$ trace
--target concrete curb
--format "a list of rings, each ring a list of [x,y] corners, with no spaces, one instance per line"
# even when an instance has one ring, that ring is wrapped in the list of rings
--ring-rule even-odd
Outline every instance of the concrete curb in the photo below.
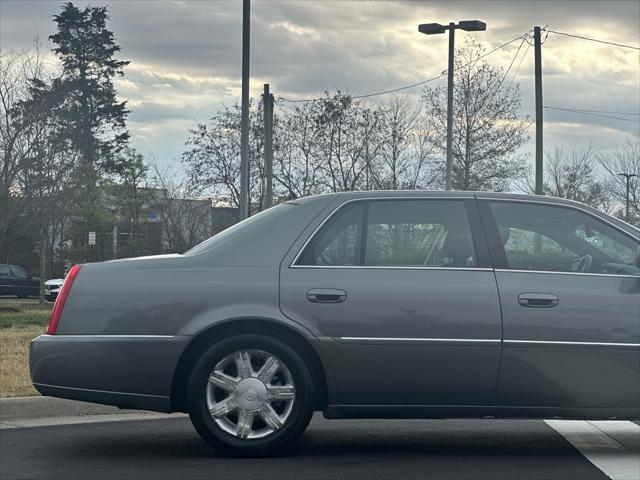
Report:
[[[47,427],[65,425],[83,425],[96,423],[157,420],[163,420],[175,418],[188,418],[185,414],[177,413],[169,414],[149,412],[144,412],[140,413],[100,414],[96,415],[70,416],[42,418],[20,419],[14,419],[6,421],[0,421],[0,431],[8,429],[24,428]]]
[[[45,418],[70,417],[76,417],[96,415],[134,414],[150,414],[147,412],[132,410],[123,410],[116,407],[50,397],[36,396],[32,397],[18,397],[0,398],[0,423],[10,422],[14,420],[21,420]]]

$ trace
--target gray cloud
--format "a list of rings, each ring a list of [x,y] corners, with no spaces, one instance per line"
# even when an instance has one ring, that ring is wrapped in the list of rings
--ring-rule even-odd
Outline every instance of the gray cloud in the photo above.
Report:
[[[252,7],[252,93],[258,96],[264,82],[270,82],[276,95],[307,98],[333,87],[365,94],[416,82],[438,74],[446,65],[446,36],[425,37],[417,33],[417,23],[477,18],[487,21],[489,31],[477,34],[461,32],[456,41],[473,35],[490,49],[531,29],[533,25],[549,25],[552,29],[640,45],[640,3],[633,1],[469,1],[375,2],[349,1],[254,1]],[[118,83],[119,93],[129,100],[132,112],[130,126],[137,146],[144,152],[168,159],[179,157],[190,126],[209,117],[220,105],[233,103],[240,93],[241,9],[240,1],[161,1],[133,0],[90,3],[109,6],[111,25],[122,48],[121,57],[132,61],[124,81]],[[639,87],[640,61],[637,53],[550,34],[543,48],[545,104],[566,107],[638,112],[640,105]],[[610,149],[626,135],[639,135],[639,124],[578,115],[567,112],[547,111],[546,146],[564,143],[571,149],[592,140],[597,148]],[[0,44],[2,50],[28,48],[36,31],[44,42],[54,28],[51,17],[59,11],[62,1],[1,0],[0,5]],[[517,78],[523,93],[523,114],[533,114],[533,60],[530,48]],[[487,58],[492,63],[507,68],[517,48],[517,43]],[[419,88],[407,92],[418,97]],[[82,7],[88,2],[75,2]]]

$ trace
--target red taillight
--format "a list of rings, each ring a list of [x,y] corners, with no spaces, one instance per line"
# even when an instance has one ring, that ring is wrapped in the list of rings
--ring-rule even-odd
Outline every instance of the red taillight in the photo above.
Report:
[[[65,303],[74,281],[80,269],[80,265],[73,265],[69,271],[57,296],[50,318],[47,330],[47,334],[51,335],[55,335]]]

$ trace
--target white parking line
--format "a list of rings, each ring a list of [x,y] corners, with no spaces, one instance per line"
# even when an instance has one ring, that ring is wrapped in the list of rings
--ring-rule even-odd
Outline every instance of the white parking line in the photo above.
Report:
[[[640,480],[640,426],[628,421],[583,421],[561,420],[544,420],[547,424],[559,433],[577,449],[592,463],[613,480]]]

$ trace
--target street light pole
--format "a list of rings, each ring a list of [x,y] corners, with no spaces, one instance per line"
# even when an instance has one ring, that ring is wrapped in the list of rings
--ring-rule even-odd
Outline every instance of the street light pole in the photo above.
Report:
[[[626,178],[626,202],[625,219],[627,223],[630,223],[630,181],[632,177],[637,177],[637,174],[625,173],[618,173],[618,175]]]
[[[455,29],[461,29],[467,31],[486,31],[486,23],[476,20],[469,21],[461,21],[457,24],[451,22],[447,25],[442,25],[437,23],[421,24],[417,27],[419,32],[428,35],[441,34],[448,30],[449,34],[448,69],[447,117],[446,161],[445,180],[445,186],[446,190],[452,190],[453,153],[452,149],[453,143],[453,104],[454,82],[454,66],[455,44]]]
[[[446,190],[452,190],[452,179],[453,157],[452,147],[453,141],[453,104],[454,82],[455,29],[455,23],[449,23],[449,40],[448,63],[448,75],[447,122],[446,161],[445,186]]]
[[[241,93],[242,97],[241,102],[241,152],[240,179],[239,220],[241,221],[248,218],[250,205],[249,186],[248,146],[249,96],[250,66],[250,0],[243,0],[243,17],[242,40],[242,80]]]
[[[272,207],[273,203],[273,111],[274,97],[270,92],[270,88],[269,84],[264,84],[263,104],[264,124],[264,158],[266,183],[265,190],[263,205],[264,210]]]

